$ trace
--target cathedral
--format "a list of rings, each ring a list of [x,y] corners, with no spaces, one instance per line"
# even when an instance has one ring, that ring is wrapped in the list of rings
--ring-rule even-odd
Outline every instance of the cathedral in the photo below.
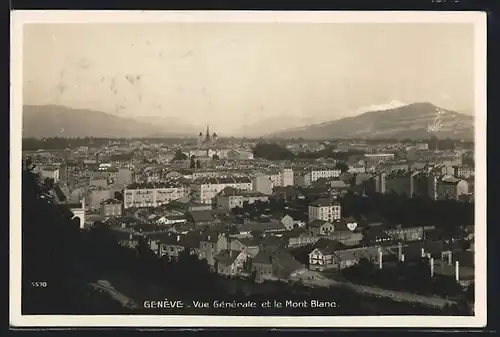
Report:
[[[212,149],[216,144],[218,140],[218,137],[216,133],[213,133],[213,135],[210,135],[210,132],[208,124],[207,126],[206,133],[204,137],[201,131],[199,134],[198,139],[198,149]]]

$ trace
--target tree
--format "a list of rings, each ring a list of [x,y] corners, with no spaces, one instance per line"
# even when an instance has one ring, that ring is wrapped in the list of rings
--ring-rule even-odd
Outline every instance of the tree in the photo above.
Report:
[[[216,154],[215,153],[212,157],[212,160],[218,160],[221,158]]]
[[[201,163],[199,159],[197,160],[196,161],[196,168],[199,169],[201,168]]]
[[[349,170],[349,166],[344,162],[340,162],[336,163],[336,169],[342,170],[341,171],[342,173],[347,172]]]
[[[176,161],[180,161],[189,159],[187,155],[183,153],[181,149],[179,149],[175,152],[173,160]]]
[[[291,151],[284,147],[278,144],[274,143],[264,143],[260,142],[254,147],[253,152],[255,158],[261,158],[269,160],[292,160],[295,156]]]
[[[194,158],[197,158],[193,155],[192,154],[190,161],[190,167],[191,169],[195,169],[196,167],[196,159]]]

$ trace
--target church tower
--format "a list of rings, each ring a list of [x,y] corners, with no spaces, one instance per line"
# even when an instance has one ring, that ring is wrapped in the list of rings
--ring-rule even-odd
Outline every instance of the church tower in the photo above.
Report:
[[[197,144],[198,142],[198,147],[200,147],[202,145],[203,141],[203,136],[202,132],[200,132],[198,137],[198,141]]]
[[[205,141],[207,144],[210,143],[211,140],[209,128],[209,125],[207,125],[206,133],[205,137]]]

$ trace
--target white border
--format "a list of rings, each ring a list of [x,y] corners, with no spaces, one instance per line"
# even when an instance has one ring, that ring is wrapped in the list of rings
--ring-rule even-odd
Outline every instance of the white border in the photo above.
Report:
[[[21,327],[87,327],[98,326],[121,327],[310,327],[406,327],[465,328],[486,326],[486,139],[486,13],[482,12],[287,12],[202,11],[162,12],[114,11],[15,11],[11,12],[11,106],[10,219],[10,326]],[[257,22],[350,23],[469,23],[475,25],[475,188],[476,194],[475,225],[475,250],[476,290],[475,317],[398,316],[379,316],[297,317],[248,317],[226,316],[103,316],[21,315],[21,228],[20,223],[21,183],[22,95],[22,69],[23,23],[152,23],[178,22],[244,22],[253,23]]]

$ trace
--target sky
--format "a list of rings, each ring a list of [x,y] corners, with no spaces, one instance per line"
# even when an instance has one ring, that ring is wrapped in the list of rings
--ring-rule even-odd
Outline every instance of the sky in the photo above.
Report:
[[[23,103],[32,105],[55,104],[101,111],[126,117],[159,116],[174,118],[183,123],[202,126],[209,123],[221,133],[229,133],[243,126],[268,119],[286,126],[294,119],[307,119],[314,122],[323,122],[357,114],[372,106],[384,106],[391,102],[411,103],[427,101],[444,108],[472,114],[474,105],[474,44],[472,24],[443,23],[384,24],[340,23],[231,23],[80,24],[27,24],[24,28],[23,69]]]

